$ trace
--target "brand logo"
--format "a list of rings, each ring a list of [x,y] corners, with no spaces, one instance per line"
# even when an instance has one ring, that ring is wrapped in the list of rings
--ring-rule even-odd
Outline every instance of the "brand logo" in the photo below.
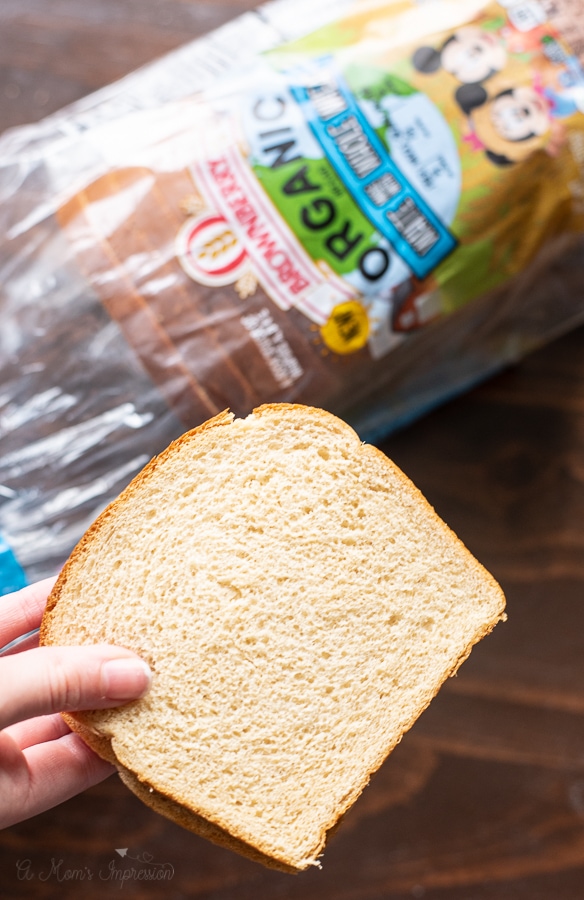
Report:
[[[220,214],[209,214],[187,220],[177,236],[176,252],[179,260],[186,273],[197,282],[210,286],[228,285],[237,281],[243,274],[246,268],[247,252],[225,218]]]

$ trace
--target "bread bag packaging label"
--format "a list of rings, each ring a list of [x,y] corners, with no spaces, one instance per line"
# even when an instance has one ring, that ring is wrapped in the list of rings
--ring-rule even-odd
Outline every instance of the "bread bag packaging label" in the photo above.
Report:
[[[574,2],[540,0],[501,3],[388,0],[341,4],[338,17],[321,24],[324,9],[318,8],[297,39],[276,41],[239,71],[162,110],[132,167],[113,169],[74,197],[60,210],[60,220],[78,248],[83,268],[146,367],[187,424],[227,406],[243,412],[260,399],[307,399],[324,403],[370,377],[376,365],[417,332],[506,283],[523,270],[551,237],[584,233],[584,71],[581,64],[584,30]]]

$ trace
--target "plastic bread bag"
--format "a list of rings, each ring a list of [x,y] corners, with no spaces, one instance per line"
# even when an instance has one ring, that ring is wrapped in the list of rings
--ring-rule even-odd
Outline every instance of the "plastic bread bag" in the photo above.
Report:
[[[521,0],[504,4],[473,0],[282,0],[264,6],[38,124],[8,132],[0,141],[0,576],[4,589],[55,571],[96,515],[149,459],[178,434],[229,406],[239,416],[264,402],[285,401],[324,406],[345,417],[365,439],[373,440],[584,320],[584,14],[584,5],[574,0]]]

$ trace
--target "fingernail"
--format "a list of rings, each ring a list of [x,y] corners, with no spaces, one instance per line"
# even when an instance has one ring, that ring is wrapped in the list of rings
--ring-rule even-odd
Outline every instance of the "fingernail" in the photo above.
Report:
[[[102,695],[104,699],[119,700],[137,699],[147,693],[151,685],[152,673],[146,662],[138,658],[128,658],[113,659],[104,663],[101,668],[102,686]]]

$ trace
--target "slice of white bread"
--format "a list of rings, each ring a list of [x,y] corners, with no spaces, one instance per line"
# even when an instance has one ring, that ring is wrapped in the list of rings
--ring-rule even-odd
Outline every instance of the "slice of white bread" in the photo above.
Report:
[[[55,585],[42,622],[41,639],[44,644],[115,643],[132,649],[148,661],[155,675],[148,696],[118,709],[69,714],[66,721],[101,755],[116,764],[125,783],[148,805],[184,826],[269,865],[295,872],[317,862],[328,833],[449,676],[454,674],[471,649],[504,615],[503,592],[398,468],[374,447],[363,444],[349,426],[323,410],[285,404],[262,406],[244,420],[225,412],[180,438],[149,464],[102,514],[79,543]]]

